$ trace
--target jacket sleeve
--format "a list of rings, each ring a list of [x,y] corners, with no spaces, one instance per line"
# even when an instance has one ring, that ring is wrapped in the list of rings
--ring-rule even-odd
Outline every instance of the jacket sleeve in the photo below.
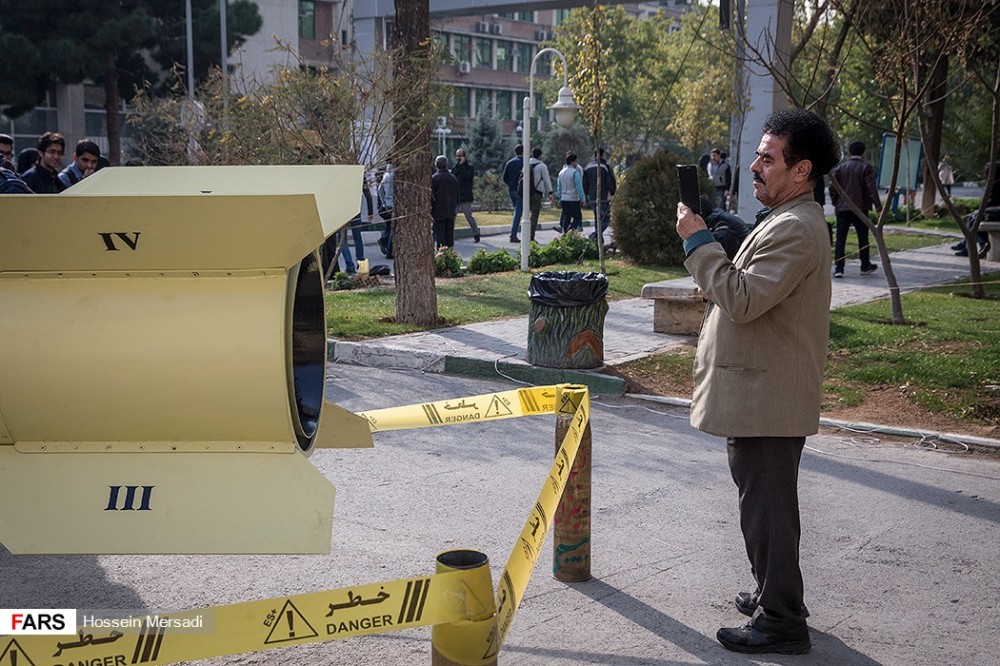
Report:
[[[579,170],[574,170],[573,178],[580,201],[582,202],[586,200],[585,188],[584,187],[581,175]]]
[[[866,164],[863,176],[865,184],[867,198],[869,199],[868,206],[864,209],[867,210],[873,207],[878,211],[881,211],[882,206],[877,188],[874,170],[871,165]]]
[[[540,170],[542,178],[541,179],[543,186],[542,192],[543,196],[547,196],[551,194],[553,190],[552,186],[551,177],[547,165],[543,162],[536,166],[538,166]]]
[[[754,240],[756,245],[750,262],[744,268],[738,268],[729,260],[721,244],[710,243],[700,247],[687,258],[684,263],[708,299],[718,307],[735,323],[746,323],[755,320],[785,300],[809,271],[817,268],[813,259],[813,246],[804,230],[804,225],[791,221],[776,223]]]

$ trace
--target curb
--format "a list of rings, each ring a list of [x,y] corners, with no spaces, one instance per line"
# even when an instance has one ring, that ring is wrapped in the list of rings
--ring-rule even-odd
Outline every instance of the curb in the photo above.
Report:
[[[517,381],[538,385],[565,383],[584,384],[595,394],[621,396],[625,393],[626,383],[623,379],[593,371],[539,367],[521,362],[499,361],[445,355],[432,352],[355,342],[327,339],[327,357],[330,362],[393,369],[405,369],[438,374],[450,374],[462,376],[494,378],[498,375]]]

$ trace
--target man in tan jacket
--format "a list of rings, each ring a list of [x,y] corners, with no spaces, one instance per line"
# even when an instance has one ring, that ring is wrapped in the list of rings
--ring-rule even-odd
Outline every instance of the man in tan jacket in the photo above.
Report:
[[[767,118],[753,164],[754,195],[767,209],[731,262],[699,216],[680,202],[677,227],[687,255],[685,263],[709,303],[699,338],[694,373],[695,386],[691,409],[691,424],[704,432],[726,437],[730,469],[739,492],[740,522],[757,590],[738,594],[735,601],[736,609],[753,619],[741,628],[721,628],[716,636],[726,649],[750,653],[806,653],[811,647],[799,560],[800,529],[797,490],[798,467],[806,436],[818,432],[824,366],[827,354],[831,290],[829,234],[821,206],[813,201],[814,183],[838,162],[837,144],[823,119],[802,109],[779,110]]]

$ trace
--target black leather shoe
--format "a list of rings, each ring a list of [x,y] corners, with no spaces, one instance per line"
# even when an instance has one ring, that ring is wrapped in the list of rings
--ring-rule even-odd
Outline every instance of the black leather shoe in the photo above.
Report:
[[[978,256],[981,259],[985,259],[991,247],[990,242],[986,242],[979,245],[979,249]]]
[[[735,596],[734,604],[739,612],[747,616],[752,617],[758,607],[757,599],[756,595],[748,592],[740,592]]]
[[[479,233],[475,233],[477,234],[474,234],[474,241],[475,243],[479,243],[481,239],[481,235]]]
[[[510,238],[510,242],[513,243],[520,243],[520,239],[517,237],[515,236]]]
[[[740,628],[720,628],[717,633],[717,640],[727,649],[735,652],[755,654],[769,653],[786,654],[804,654],[809,652],[811,648],[811,642],[808,635],[808,629],[804,629],[793,636],[773,634],[767,634],[753,627],[750,622]]]
[[[739,612],[747,616],[752,617],[758,608],[757,593],[741,592],[736,595],[733,603]],[[802,618],[808,618],[810,613],[804,605],[801,613]]]

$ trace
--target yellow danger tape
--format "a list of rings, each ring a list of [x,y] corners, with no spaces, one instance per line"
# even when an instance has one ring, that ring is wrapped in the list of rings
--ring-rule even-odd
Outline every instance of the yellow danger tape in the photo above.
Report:
[[[167,664],[256,651],[296,644],[332,640],[471,619],[493,611],[491,598],[472,606],[465,585],[472,572],[460,570],[426,576],[208,608],[117,618],[77,616],[78,635],[0,637],[0,664],[12,666],[112,666]]]
[[[573,419],[551,466],[546,481],[538,495],[534,506],[509,557],[498,584],[496,605],[498,614],[499,644],[503,643],[539,556],[548,531],[567,482],[583,436],[585,427],[589,420],[589,392],[585,386],[572,387],[561,387],[559,404],[555,407],[557,414],[573,414]]]
[[[556,386],[542,386],[427,403],[360,412],[357,414],[369,421],[371,432],[419,428],[487,421],[554,413]]]
[[[496,615],[499,630],[491,633],[486,645],[470,647],[481,655],[496,655],[506,636],[538,558],[577,453],[589,416],[589,394],[585,386],[538,387],[360,413],[376,431],[466,423],[488,418],[501,418],[550,413],[574,416],[570,426],[503,571],[493,599],[476,596],[475,570],[456,570],[424,576],[229,605],[117,618],[78,616],[77,635],[46,635],[0,636],[0,666],[153,666],[257,651],[296,644],[333,640],[429,625],[452,624]]]

